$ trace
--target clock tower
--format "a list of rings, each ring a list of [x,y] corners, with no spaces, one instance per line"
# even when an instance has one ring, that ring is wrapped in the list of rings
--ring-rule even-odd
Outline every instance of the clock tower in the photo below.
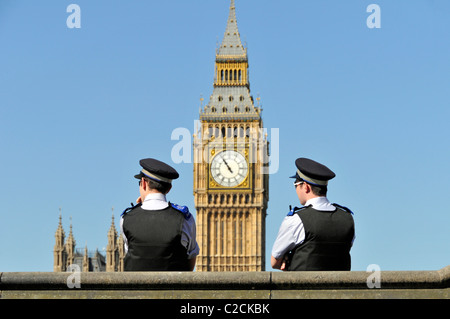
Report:
[[[200,247],[200,254],[197,258],[196,271],[265,271],[265,222],[268,198],[268,178],[267,169],[268,147],[267,136],[264,132],[259,103],[255,104],[250,92],[247,49],[242,45],[236,19],[234,0],[231,0],[230,11],[223,40],[216,53],[214,87],[208,103],[200,109],[200,126],[194,137],[194,193],[197,216],[197,240]]]

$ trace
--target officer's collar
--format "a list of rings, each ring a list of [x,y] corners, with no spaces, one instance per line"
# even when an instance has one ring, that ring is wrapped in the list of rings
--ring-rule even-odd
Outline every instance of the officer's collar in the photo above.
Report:
[[[335,210],[335,207],[331,205],[331,204],[327,198],[328,197],[316,197],[311,199],[306,202],[304,206],[307,206],[312,205],[313,208],[317,210]]]

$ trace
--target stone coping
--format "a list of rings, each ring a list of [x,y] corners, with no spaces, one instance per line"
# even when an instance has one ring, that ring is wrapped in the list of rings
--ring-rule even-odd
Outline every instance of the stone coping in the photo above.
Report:
[[[87,298],[107,296],[112,297],[120,297],[122,293],[127,294],[133,298],[137,297],[141,294],[154,297],[160,295],[161,299],[172,296],[179,298],[186,296],[190,298],[200,291],[201,298],[228,296],[232,298],[272,298],[276,295],[280,298],[292,298],[312,296],[331,297],[330,293],[336,294],[332,298],[338,298],[339,294],[353,298],[357,295],[364,296],[374,296],[373,292],[391,291],[396,293],[395,297],[418,295],[448,299],[450,276],[450,266],[436,271],[382,271],[378,274],[380,283],[379,289],[374,289],[368,285],[369,276],[374,273],[361,271],[337,272],[332,271],[328,272],[135,272],[113,273],[85,273],[23,272],[6,272],[0,273],[0,298],[6,298],[24,297],[24,298],[44,296],[45,291],[52,292],[54,297],[58,299],[58,294],[69,292],[79,297],[88,292]],[[70,276],[78,276],[79,288],[71,289],[68,284]]]

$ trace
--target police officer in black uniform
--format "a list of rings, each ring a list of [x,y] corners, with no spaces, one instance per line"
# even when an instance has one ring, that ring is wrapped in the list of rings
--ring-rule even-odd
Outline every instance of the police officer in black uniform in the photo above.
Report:
[[[297,169],[296,174],[291,178],[295,178],[294,186],[299,199],[303,207],[291,209],[281,225],[272,250],[271,262],[272,268],[293,271],[328,271],[351,270],[350,252],[354,239],[355,232],[354,227],[353,213],[348,208],[335,204],[331,204],[326,197],[328,181],[335,177],[335,173],[325,166],[315,161],[305,158],[298,158],[295,162]]]
[[[165,163],[155,159],[147,158],[140,161],[142,169],[135,177],[139,180],[140,195],[137,200],[137,204],[125,210],[122,215],[121,222],[121,227],[125,245],[126,255],[124,261],[124,271],[191,271],[195,268],[196,257],[199,253],[199,248],[196,239],[196,225],[193,217],[186,206],[180,206],[166,201],[166,195],[172,187],[172,181],[180,176],[175,169]]]

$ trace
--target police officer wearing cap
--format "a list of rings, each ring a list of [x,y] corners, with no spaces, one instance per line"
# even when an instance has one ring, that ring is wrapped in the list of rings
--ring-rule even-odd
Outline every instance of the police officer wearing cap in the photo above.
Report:
[[[295,162],[298,172],[291,178],[295,178],[294,186],[299,199],[303,207],[291,209],[283,221],[272,249],[271,264],[274,269],[280,269],[286,271],[342,271],[351,269],[350,251],[355,236],[353,214],[348,208],[335,204],[331,204],[326,197],[328,181],[335,177],[335,173],[325,166],[308,158],[298,158]]]
[[[126,255],[124,261],[124,271],[194,271],[196,257],[199,253],[199,247],[196,241],[196,225],[193,217],[186,206],[180,206],[166,201],[166,195],[171,189],[173,180],[179,177],[178,172],[170,166],[156,159],[149,158],[140,160],[141,172],[135,176],[139,181],[139,187],[140,195],[137,200],[137,205],[133,205],[124,211],[120,223],[125,245]]]

